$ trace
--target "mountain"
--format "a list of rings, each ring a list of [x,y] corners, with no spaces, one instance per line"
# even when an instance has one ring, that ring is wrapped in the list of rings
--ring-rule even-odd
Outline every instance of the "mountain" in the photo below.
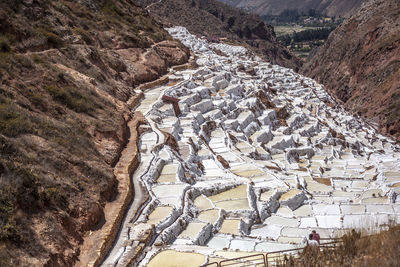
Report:
[[[134,0],[134,2],[148,10],[150,14],[166,25],[174,25],[183,26],[193,33],[210,37],[210,38],[223,37],[227,38],[235,43],[246,46],[255,51],[258,55],[271,62],[277,64],[297,70],[301,64],[300,60],[294,56],[283,46],[277,42],[274,31],[272,26],[265,24],[259,16],[246,13],[237,9],[226,5],[215,0],[165,0],[161,1],[145,0]]]
[[[137,96],[133,89],[141,83],[153,80],[166,73],[170,66],[187,62],[190,50],[174,39],[142,9],[125,0],[86,1],[58,1],[36,0],[6,1],[0,0],[0,215],[0,266],[72,266],[81,252],[79,247],[85,234],[101,226],[105,203],[115,199],[117,182],[113,169],[130,135],[127,125],[135,116],[131,114],[126,101]]]
[[[232,6],[245,10],[249,12],[258,14],[262,16],[269,15],[278,15],[285,10],[291,9],[295,9],[306,12],[310,10],[310,9],[314,9],[322,13],[332,17],[335,16],[347,16],[353,13],[366,0],[282,0],[278,1],[274,0],[218,0]]]
[[[360,10],[331,33],[327,41],[302,69],[302,73],[316,79],[321,83],[349,109],[376,122],[383,133],[394,135],[400,139],[400,5],[398,0],[372,0],[363,5]]]

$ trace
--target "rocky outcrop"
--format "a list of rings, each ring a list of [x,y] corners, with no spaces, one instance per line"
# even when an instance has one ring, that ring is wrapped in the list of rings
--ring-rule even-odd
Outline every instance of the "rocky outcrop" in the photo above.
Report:
[[[400,129],[400,8],[398,0],[372,0],[367,3],[353,16],[347,20],[330,35],[327,41],[302,69],[302,73],[315,79],[325,85],[329,92],[343,102],[344,106],[353,112],[371,119],[379,124],[381,132],[399,137]]]

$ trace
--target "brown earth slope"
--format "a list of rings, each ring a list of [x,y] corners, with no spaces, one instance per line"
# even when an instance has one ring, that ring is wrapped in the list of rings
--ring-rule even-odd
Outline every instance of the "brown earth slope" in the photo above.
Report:
[[[343,102],[346,108],[372,119],[378,123],[382,132],[399,136],[400,130],[400,2],[396,0],[372,0],[367,3],[353,16],[347,20],[330,35],[326,43],[308,63],[302,68],[302,73],[316,79],[321,83],[334,95]]]
[[[156,17],[161,23],[183,26],[193,33],[210,37],[225,37],[236,43],[247,46],[254,51],[260,56],[273,63],[297,70],[301,66],[301,61],[290,53],[286,48],[277,42],[274,31],[272,26],[265,24],[258,15],[244,13],[244,12],[214,0],[133,0],[138,4],[148,9],[151,15]]]
[[[249,12],[258,14],[262,16],[267,15],[279,15],[283,11],[289,9],[295,9],[306,12],[312,9],[316,10],[331,17],[336,16],[346,17],[354,13],[361,5],[366,0],[279,0],[281,1],[273,0],[218,0],[235,7],[240,8]]]
[[[174,40],[140,8],[125,0],[83,1],[66,1],[30,0],[8,1],[0,0],[0,212],[0,266],[72,266],[79,255],[79,246],[87,232],[101,227],[105,202],[114,200],[117,186],[112,169],[129,137],[127,125],[131,115],[125,102],[136,94],[132,91],[138,84],[155,79],[167,72],[168,66],[185,63],[190,53],[183,45]]]

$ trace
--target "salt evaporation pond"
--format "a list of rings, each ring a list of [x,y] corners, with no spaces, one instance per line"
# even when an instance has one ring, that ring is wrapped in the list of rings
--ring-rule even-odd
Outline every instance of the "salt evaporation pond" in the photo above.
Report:
[[[242,47],[223,44],[211,44],[192,35],[183,27],[167,29],[173,37],[179,39],[195,53],[197,68],[173,72],[174,84],[154,87],[144,92],[144,99],[135,109],[144,113],[150,127],[141,136],[141,159],[148,167],[133,176],[140,179],[149,194],[149,198],[139,215],[132,218],[123,227],[117,243],[104,263],[105,266],[123,266],[128,262],[141,266],[196,266],[225,259],[304,246],[303,239],[313,230],[317,230],[324,239],[336,237],[353,228],[375,230],[387,224],[400,222],[400,157],[399,148],[394,141],[381,135],[360,118],[352,116],[334,102],[321,85],[288,69],[264,62]],[[171,104],[161,101],[162,94],[178,99],[181,113],[177,117]],[[131,235],[133,229],[148,229],[146,241]],[[132,262],[132,251],[140,250]],[[174,139],[167,140],[166,132]]]

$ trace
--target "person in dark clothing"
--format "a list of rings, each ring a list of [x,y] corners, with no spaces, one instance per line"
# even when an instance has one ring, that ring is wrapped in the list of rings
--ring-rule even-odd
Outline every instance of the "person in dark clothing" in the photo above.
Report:
[[[320,236],[314,229],[312,232],[313,240],[317,241],[319,245],[320,243]]]

